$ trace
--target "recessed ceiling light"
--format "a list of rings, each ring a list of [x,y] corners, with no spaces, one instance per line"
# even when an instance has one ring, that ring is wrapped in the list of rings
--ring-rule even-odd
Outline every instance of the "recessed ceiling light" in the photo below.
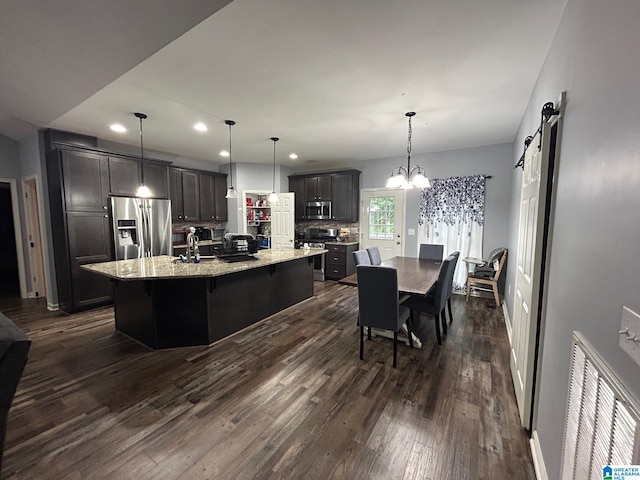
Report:
[[[196,124],[192,127],[196,130],[201,132],[205,132],[209,130],[208,129],[207,127],[203,122],[202,124],[201,122]]]
[[[115,132],[122,133],[126,132],[127,130],[123,125],[119,124],[112,124],[110,127],[111,130]]]
[[[220,152],[220,156],[227,157],[229,157],[229,152],[225,150],[223,150]]]
[[[290,159],[294,160],[298,158],[298,155],[294,153],[291,153],[289,156]]]

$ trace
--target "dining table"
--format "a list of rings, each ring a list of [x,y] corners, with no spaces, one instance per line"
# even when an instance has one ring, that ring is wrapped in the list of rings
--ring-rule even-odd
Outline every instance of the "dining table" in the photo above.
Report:
[[[398,290],[399,295],[425,295],[433,288],[437,281],[439,275],[440,267],[442,262],[428,259],[423,259],[414,257],[396,256],[381,262],[380,267],[389,267],[397,269]],[[357,272],[339,280],[338,283],[353,286],[357,286]],[[415,346],[421,349],[421,341],[414,335],[412,338]],[[376,334],[387,337],[389,332],[375,329]],[[405,341],[409,345],[408,337]]]

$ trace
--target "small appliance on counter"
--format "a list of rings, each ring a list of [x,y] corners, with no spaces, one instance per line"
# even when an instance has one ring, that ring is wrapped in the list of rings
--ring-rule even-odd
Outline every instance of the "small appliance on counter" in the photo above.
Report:
[[[232,262],[250,260],[257,260],[257,257],[253,256],[253,254],[257,253],[259,246],[258,240],[252,235],[248,234],[230,233],[226,233],[222,239],[222,245],[215,250],[216,257],[227,262]]]

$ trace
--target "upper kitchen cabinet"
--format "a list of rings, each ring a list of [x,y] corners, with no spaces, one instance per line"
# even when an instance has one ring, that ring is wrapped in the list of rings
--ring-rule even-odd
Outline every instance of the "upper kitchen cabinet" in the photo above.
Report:
[[[168,168],[166,164],[153,161],[144,160],[144,182],[146,186],[148,186],[152,193],[152,198],[169,199],[168,176]]]
[[[108,211],[109,178],[109,172],[108,157],[84,152],[68,151],[60,151],[59,154],[62,177],[61,192],[64,196],[66,210],[77,211]],[[55,169],[55,175],[58,176],[58,169]],[[53,153],[54,158],[58,157],[57,153]]]
[[[350,171],[332,174],[331,178],[332,192],[332,219],[335,220],[349,222],[354,222],[358,221],[359,209],[359,179],[360,171]]]
[[[315,176],[306,177],[304,181],[305,201],[309,202],[316,201],[330,201],[332,192],[331,183],[331,175],[319,175]]]
[[[179,221],[200,220],[200,198],[199,177],[198,173],[186,169],[174,168],[169,168],[169,187],[172,212],[172,219]]]
[[[140,184],[140,162],[134,159],[114,157],[109,157],[109,173],[110,191],[112,195],[127,196],[135,196],[137,190]]]
[[[221,221],[228,220],[226,194],[226,175],[201,173],[199,174],[200,186],[200,219],[204,221],[208,220]]]
[[[306,202],[321,201],[331,201],[332,220],[344,222],[358,222],[359,210],[359,182],[360,170],[345,170],[323,174],[294,175],[289,177],[289,191],[295,193],[295,217],[297,221],[306,220],[304,213]]]
[[[305,197],[305,179],[301,177],[291,177],[289,181],[289,191],[294,193],[295,211],[295,220],[298,221],[304,220],[304,209],[306,200]]]
[[[205,221],[228,221],[226,194],[226,175],[217,173],[197,171],[181,168],[173,168],[169,169],[169,197],[172,202],[172,217],[174,221],[180,222],[200,220]]]

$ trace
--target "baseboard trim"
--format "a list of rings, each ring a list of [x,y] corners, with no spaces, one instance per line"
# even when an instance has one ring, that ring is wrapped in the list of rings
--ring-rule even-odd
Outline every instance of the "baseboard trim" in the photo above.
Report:
[[[52,304],[54,303],[47,303],[47,309],[50,311],[55,311],[59,310],[59,305],[58,303]]]
[[[533,462],[535,472],[537,480],[548,480],[548,477],[542,454],[540,447],[539,438],[535,429],[530,440],[530,446]]]
[[[503,312],[505,320],[505,324],[508,336],[510,346],[511,344],[512,346],[512,328],[510,319],[507,307],[506,306],[506,302],[503,302],[502,307]]]

